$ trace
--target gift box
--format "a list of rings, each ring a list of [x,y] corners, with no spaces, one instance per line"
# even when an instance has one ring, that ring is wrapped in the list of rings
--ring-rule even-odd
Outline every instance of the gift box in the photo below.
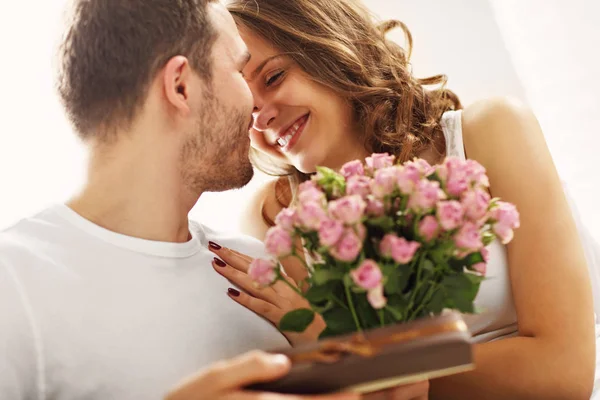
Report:
[[[366,393],[377,391],[396,386],[468,371],[474,369],[471,336],[464,321],[459,313],[451,312],[443,315],[370,330],[365,332],[335,337],[290,349],[270,351],[288,356],[292,362],[291,372],[280,380],[253,385],[248,389],[293,394],[317,394],[347,391]]]

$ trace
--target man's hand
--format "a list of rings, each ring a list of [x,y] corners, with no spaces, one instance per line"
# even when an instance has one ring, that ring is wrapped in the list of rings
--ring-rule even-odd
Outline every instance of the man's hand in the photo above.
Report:
[[[357,394],[342,394],[327,396],[311,396],[285,395],[270,393],[247,391],[242,388],[253,383],[265,382],[277,379],[287,374],[290,369],[290,361],[284,355],[270,355],[257,351],[248,353],[234,359],[217,363],[193,377],[183,382],[168,395],[164,400],[356,400],[360,398]]]

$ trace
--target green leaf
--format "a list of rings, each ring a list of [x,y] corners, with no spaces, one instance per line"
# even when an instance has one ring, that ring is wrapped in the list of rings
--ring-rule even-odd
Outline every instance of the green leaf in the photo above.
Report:
[[[397,268],[392,265],[382,265],[381,268],[384,275],[387,279],[384,287],[387,294],[398,294],[402,293],[405,289],[410,277],[410,271],[405,269]]]
[[[393,218],[388,216],[383,216],[375,218],[371,218],[366,221],[366,223],[372,226],[375,226],[380,228],[386,232],[393,230],[395,224]]]
[[[472,313],[474,309],[473,303],[478,291],[482,278],[482,277],[473,274],[463,273],[449,276],[444,278],[441,284],[446,296],[445,302],[445,307],[457,309],[464,313]]]
[[[331,281],[341,280],[344,278],[344,274],[342,271],[338,271],[325,269],[321,269],[313,271],[311,278],[315,285],[323,285]]]
[[[431,299],[427,305],[427,309],[435,314],[440,314],[444,308],[444,293],[443,291],[438,289],[434,293]]]
[[[404,296],[400,295],[396,295],[394,296],[389,296],[387,305],[386,305],[385,309],[391,313],[397,322],[404,322],[407,318],[408,308],[409,302]]]
[[[329,299],[326,303],[318,305],[314,304],[310,304],[315,312],[322,315],[326,312],[332,309],[335,305],[334,301]]]
[[[362,328],[367,329],[378,327],[381,325],[378,315],[376,310],[374,310],[368,301],[366,294],[354,296],[355,302],[355,306]]]
[[[480,252],[472,253],[461,259],[454,259],[450,261],[451,267],[457,272],[462,272],[465,267],[471,267],[471,266],[481,262],[484,262],[484,258]]]
[[[423,268],[424,270],[433,274],[435,271],[435,266],[433,262],[428,259],[426,259],[423,263]]]
[[[331,294],[332,290],[332,285],[314,285],[307,290],[304,294],[304,297],[311,303],[319,303],[324,301],[328,299]]]
[[[327,329],[337,334],[341,334],[348,333],[356,331],[356,326],[352,315],[350,311],[346,309],[342,308],[337,308],[326,312],[322,315],[327,325]]]
[[[286,313],[279,323],[279,328],[281,331],[294,332],[302,332],[313,322],[315,315],[314,311],[309,309],[299,309]]]
[[[342,175],[331,169],[326,167],[317,167],[317,171],[318,183],[328,195],[328,198],[339,198],[345,194],[346,187],[346,183],[345,179]]]
[[[323,330],[319,336],[319,340],[334,336],[338,335],[333,331],[328,328],[327,328]]]
[[[440,183],[440,185],[444,184],[441,178],[437,172],[437,171],[427,176],[427,179],[430,181],[435,181]]]
[[[482,241],[484,245],[485,246],[489,246],[495,239],[496,238],[494,234],[493,233],[488,231],[489,232],[484,232],[482,236]]]

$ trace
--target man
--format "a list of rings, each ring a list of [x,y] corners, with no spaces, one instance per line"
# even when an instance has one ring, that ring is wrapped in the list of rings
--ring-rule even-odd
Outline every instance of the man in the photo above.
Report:
[[[208,249],[209,241],[226,241],[233,247],[256,256],[263,255],[262,244],[249,238],[222,235],[188,220],[188,213],[203,192],[224,190],[245,185],[254,173],[248,159],[248,130],[254,101],[240,71],[249,57],[230,15],[220,3],[203,0],[132,0],[128,1],[89,0],[76,2],[60,53],[59,93],[73,126],[89,150],[87,184],[67,205],[56,205],[0,233],[0,399],[149,399],[162,397],[177,381],[218,360],[232,357],[249,350],[288,346],[283,336],[267,322],[226,299],[228,285],[211,267],[212,256]]]
[[[261,243],[248,238],[223,235],[188,220],[188,214],[203,192],[224,190],[245,185],[254,174],[248,159],[248,133],[253,105],[251,94],[240,72],[250,56],[224,6],[212,0],[75,0],[71,20],[62,45],[58,91],[74,128],[89,149],[87,184],[67,205],[57,205],[21,221],[0,234],[0,399],[159,399],[179,380],[214,362],[257,348],[275,348],[288,345],[282,335],[265,321],[226,299],[227,283],[211,268],[210,240],[256,257],[264,255]],[[265,362],[247,382],[240,371],[253,370],[252,357],[216,365],[191,382],[200,383],[198,398],[220,398],[254,380],[265,379]],[[214,380],[215,372],[236,374],[234,380]],[[189,389],[186,383],[174,395]]]

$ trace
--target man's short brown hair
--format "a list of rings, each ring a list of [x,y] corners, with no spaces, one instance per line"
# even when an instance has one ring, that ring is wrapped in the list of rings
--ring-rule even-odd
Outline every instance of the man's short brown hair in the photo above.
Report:
[[[152,79],[171,57],[178,55],[186,56],[190,61],[191,67],[209,82],[211,78],[212,58],[212,48],[216,38],[216,32],[209,19],[207,5],[214,0],[74,0],[71,19],[59,52],[60,60],[58,90],[69,118],[75,129],[84,140],[98,134],[103,134],[131,123],[146,96]]]

